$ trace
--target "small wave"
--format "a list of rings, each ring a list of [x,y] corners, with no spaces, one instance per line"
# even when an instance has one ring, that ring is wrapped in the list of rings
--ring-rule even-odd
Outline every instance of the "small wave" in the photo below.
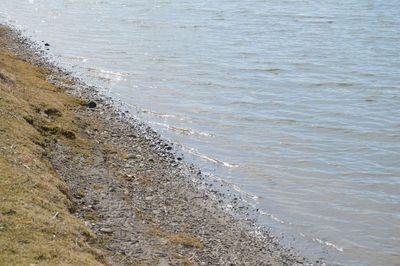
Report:
[[[298,122],[297,120],[288,118],[282,118],[280,119],[274,119],[272,122],[272,123],[277,124],[290,124]]]
[[[181,148],[185,151],[189,152],[191,154],[219,165],[222,165],[229,168],[235,168],[239,167],[239,165],[226,162],[213,158],[201,153],[195,149],[193,148],[187,148],[182,145],[181,144]]]
[[[87,58],[86,58],[79,56],[64,56],[65,59],[77,61],[82,62],[87,62]]]
[[[277,68],[239,68],[238,70],[242,71],[251,72],[267,72],[275,74],[278,74],[284,71],[283,69]]]
[[[242,199],[243,202],[247,203],[247,204],[255,209],[256,209],[257,205],[257,204],[251,202],[245,199]]]
[[[325,88],[336,87],[352,87],[354,84],[346,82],[327,82],[325,83],[317,83],[309,84],[310,87],[314,88],[327,87]]]
[[[199,135],[203,136],[212,137],[212,135],[208,133],[204,132],[200,132],[192,130],[193,129],[185,128],[181,128],[169,125],[166,126],[171,130],[182,133],[182,134],[187,135]]]
[[[234,190],[238,192],[243,196],[254,201],[256,201],[261,197],[259,197],[248,192],[242,191],[242,189],[238,186],[234,184],[231,184],[231,186]],[[243,199],[246,203],[248,203],[247,201]]]
[[[326,23],[330,24],[334,22],[333,20],[308,20],[296,19],[297,22],[301,22],[314,23]]]
[[[282,224],[292,224],[287,222],[286,222],[281,219],[280,219],[272,214],[265,212],[266,211],[259,210],[260,214],[268,217],[275,221],[276,221]]]
[[[105,74],[115,76],[119,76],[124,77],[122,76],[127,76],[127,74],[119,72],[114,72],[106,70],[100,70],[99,72],[103,74]]]
[[[149,122],[160,126],[162,126],[172,131],[180,133],[184,135],[196,135],[208,137],[212,137],[215,136],[209,133],[198,131],[188,128],[181,128],[163,123],[153,122]]]
[[[159,112],[152,111],[147,109],[142,109],[144,108],[140,109],[141,112],[155,116],[162,118],[179,118],[176,115],[163,113]],[[183,120],[181,117],[179,120]],[[162,125],[164,125],[163,123]]]
[[[125,79],[124,77],[128,76],[128,74],[119,72],[115,72],[107,70],[98,69],[90,67],[86,67],[88,68],[82,68],[89,72],[95,73],[96,74],[98,78],[105,80],[112,81],[119,81]]]
[[[269,69],[263,69],[263,71],[267,72],[271,72],[276,73],[281,72],[284,70],[277,68],[271,68]]]
[[[230,103],[229,104],[229,105],[240,106],[255,106],[259,104],[260,103],[255,102],[243,101],[234,101]]]
[[[310,16],[300,15],[295,18],[296,21],[298,21],[312,23],[333,23],[335,19],[335,17],[331,16]]]
[[[343,247],[338,246],[330,242],[321,240],[322,239],[317,238],[313,238],[311,239],[315,242],[318,242],[320,244],[325,245],[329,247],[331,247],[341,252],[345,251],[344,250]]]

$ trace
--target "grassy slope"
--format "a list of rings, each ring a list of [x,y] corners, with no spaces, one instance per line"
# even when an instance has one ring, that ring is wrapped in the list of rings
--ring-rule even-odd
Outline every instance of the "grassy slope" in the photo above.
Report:
[[[49,84],[46,80],[46,70],[34,66],[22,60],[7,50],[1,48],[1,42],[5,43],[4,34],[8,29],[0,27],[0,265],[100,265],[105,262],[101,255],[87,244],[92,236],[91,232],[68,211],[74,207],[68,196],[68,190],[65,184],[57,175],[46,157],[46,153],[49,148],[48,143],[55,140],[69,142],[71,146],[85,145],[85,141],[79,136],[78,131],[74,123],[75,117],[71,109],[83,104],[80,100],[64,93],[62,89]]]

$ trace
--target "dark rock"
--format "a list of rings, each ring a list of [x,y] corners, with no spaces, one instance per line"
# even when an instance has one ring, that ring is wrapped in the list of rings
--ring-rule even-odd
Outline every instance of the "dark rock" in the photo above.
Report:
[[[95,103],[97,102],[91,101],[86,105],[90,108],[96,108],[97,104]]]
[[[48,43],[43,44],[47,47],[49,47],[51,45]]]

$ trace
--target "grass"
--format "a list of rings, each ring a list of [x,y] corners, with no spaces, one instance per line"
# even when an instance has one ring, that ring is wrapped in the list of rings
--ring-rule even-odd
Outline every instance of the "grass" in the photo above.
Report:
[[[46,156],[52,140],[67,142],[78,151],[85,145],[85,140],[80,134],[75,122],[76,118],[72,109],[77,108],[83,104],[80,99],[67,95],[62,88],[51,85],[46,79],[47,70],[31,65],[5,49],[2,49],[1,44],[7,42],[3,34],[9,29],[0,26],[0,260],[0,265],[100,265],[107,264],[101,253],[88,244],[95,237],[82,223],[69,212],[73,205],[69,198],[69,194],[67,186],[55,172]]]
[[[187,234],[181,232],[177,233],[169,233],[164,231],[159,228],[154,226],[149,230],[149,234],[166,239],[167,240],[172,244],[177,245],[181,245],[185,247],[190,248],[203,249],[204,246],[200,240],[194,237]]]

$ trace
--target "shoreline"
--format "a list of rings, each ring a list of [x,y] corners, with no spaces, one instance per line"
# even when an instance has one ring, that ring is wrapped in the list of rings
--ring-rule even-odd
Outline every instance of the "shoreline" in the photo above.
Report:
[[[46,152],[42,159],[48,161],[54,171],[66,185],[65,197],[72,203],[70,210],[77,222],[88,229],[90,237],[83,242],[99,254],[94,260],[100,264],[125,265],[137,264],[164,265],[174,264],[191,265],[216,265],[235,264],[258,265],[297,265],[312,264],[292,250],[285,249],[266,231],[254,224],[240,201],[234,200],[232,213],[223,210],[221,203],[227,199],[219,189],[210,188],[200,170],[175,155],[172,145],[161,138],[158,134],[145,124],[135,120],[126,113],[118,111],[113,101],[100,95],[95,87],[90,87],[46,60],[42,53],[25,38],[9,28],[0,25],[0,48],[8,50],[14,57],[37,66],[43,71],[46,82],[58,89],[57,93],[71,97],[79,104],[70,105],[60,104],[61,108],[53,107],[53,103],[41,98],[37,113],[24,122],[24,126],[29,127],[41,135],[41,148]],[[6,72],[0,80],[9,87],[19,83],[18,79],[13,80],[14,73]],[[63,222],[59,211],[51,221]],[[51,256],[43,255],[45,263],[53,263]],[[0,262],[7,259],[0,255]],[[23,251],[17,247],[17,253]]]

